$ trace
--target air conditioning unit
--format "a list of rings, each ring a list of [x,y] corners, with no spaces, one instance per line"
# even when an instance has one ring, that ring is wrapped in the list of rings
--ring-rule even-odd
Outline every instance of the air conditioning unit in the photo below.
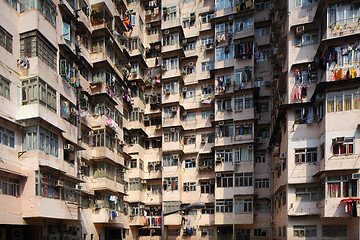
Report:
[[[191,62],[187,65],[191,68],[195,67],[194,66],[194,63],[192,62]]]
[[[280,159],[286,159],[286,154],[282,153],[284,154],[280,154]]]
[[[125,145],[125,143],[122,139],[121,141],[119,141],[120,146],[121,145]]]
[[[221,173],[216,173],[216,177],[221,177]]]
[[[182,42],[183,45],[187,45],[187,39],[183,39]]]
[[[170,95],[170,89],[165,89],[165,95]]]
[[[187,87],[184,87],[183,89],[183,93],[186,93],[187,91]]]
[[[170,128],[170,132],[175,132],[176,129],[174,128]]]
[[[151,24],[150,23],[145,26],[150,29],[151,28]]]
[[[96,209],[100,209],[101,207],[101,205],[99,204],[94,204],[94,208]]]
[[[164,35],[168,36],[170,33],[170,31],[169,30],[165,30],[164,33]]]
[[[360,173],[353,173],[351,176],[352,179],[360,179]]]
[[[296,35],[298,36],[303,34],[304,32],[304,26],[299,26],[297,27],[296,28]]]
[[[177,107],[175,106],[172,107],[172,112],[177,112]]]
[[[64,150],[67,150],[74,151],[74,146],[71,144],[64,144]]]
[[[202,137],[201,142],[201,144],[205,144],[206,142],[206,137]]]
[[[220,121],[219,124],[219,126],[223,126],[224,125],[224,121]]]
[[[228,16],[228,20],[231,21],[233,20],[233,15],[229,15],[231,16]]]
[[[179,158],[179,155],[173,155],[173,159],[176,160],[180,159]]]
[[[144,116],[144,121],[149,121],[149,119],[150,121],[149,116]]]
[[[58,180],[56,181],[55,182],[55,186],[60,187],[64,187],[64,182],[59,180]]]
[[[76,190],[80,191],[81,189],[81,185],[77,184],[75,187]]]
[[[148,182],[145,180],[141,180],[142,185],[143,184],[146,184]]]

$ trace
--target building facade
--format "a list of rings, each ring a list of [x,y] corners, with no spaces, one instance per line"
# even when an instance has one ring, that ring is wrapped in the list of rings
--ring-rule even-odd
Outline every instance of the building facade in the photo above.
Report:
[[[359,135],[358,122],[354,119],[359,119],[359,88],[357,80],[359,76],[358,41],[359,5],[358,1],[278,1],[272,10],[272,28],[271,44],[273,48],[272,67],[273,71],[272,114],[272,130],[269,149],[272,154],[271,170],[272,174],[272,239],[294,239],[303,238],[326,239],[359,239],[359,221],[357,217],[359,166],[357,160],[359,152],[357,148]]]
[[[274,22],[276,11],[283,10],[278,2],[243,0],[127,1],[67,0],[21,1],[2,0],[0,24],[0,203],[0,239],[87,239],[91,240],[140,239],[160,239],[162,221],[165,226],[165,239],[271,239],[279,236],[270,229],[280,226],[292,230],[291,221],[297,220],[283,211],[278,215],[270,209],[277,193],[290,194],[290,178],[284,178],[283,183],[273,177],[272,164],[277,160],[272,148],[281,142],[281,153],[287,152],[289,138],[278,139],[279,119],[290,112],[274,105],[274,98],[279,88],[274,64],[288,40],[278,45],[274,34],[280,21]],[[169,212],[180,209],[194,202],[205,202],[205,209],[170,215],[161,220],[161,212]],[[306,14],[308,21],[324,18],[326,14],[315,6],[313,12]],[[351,129],[345,137],[347,153],[357,150],[349,145]],[[308,59],[321,54],[317,44],[315,50],[308,49]],[[315,177],[321,178],[329,169],[319,163],[315,168],[323,167]],[[326,131],[324,127],[308,130],[315,137],[317,131]],[[308,105],[319,100],[308,93]],[[325,86],[313,89],[317,94],[329,89]],[[356,157],[346,169],[351,172],[356,162]],[[349,223],[355,229],[356,221],[345,218]],[[337,125],[333,124],[332,135],[337,135]],[[292,59],[299,59],[291,52],[287,52]]]

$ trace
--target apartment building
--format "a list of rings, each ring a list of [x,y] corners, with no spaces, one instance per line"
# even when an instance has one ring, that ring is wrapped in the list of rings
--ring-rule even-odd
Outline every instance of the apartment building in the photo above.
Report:
[[[272,119],[272,132],[270,142],[270,150],[272,154],[272,203],[273,208],[272,229],[273,239],[298,239],[303,238],[326,239],[359,239],[359,221],[357,217],[359,167],[358,158],[359,132],[357,119],[359,119],[359,87],[358,83],[359,71],[358,47],[359,1],[317,1],[299,0],[297,1],[277,1],[272,11],[272,37],[273,55],[271,60],[273,68]]]
[[[0,239],[87,239],[91,240],[140,239],[161,239],[161,223],[165,224],[164,239],[271,239],[272,230],[270,166],[273,155],[268,149],[271,130],[271,102],[273,70],[270,57],[274,54],[270,35],[272,23],[270,18],[271,2],[266,0],[236,0],[132,1],[62,0],[26,1],[1,0],[0,40],[0,182],[1,190]],[[161,220],[161,214],[181,209],[194,202],[205,202],[206,208],[167,216]]]

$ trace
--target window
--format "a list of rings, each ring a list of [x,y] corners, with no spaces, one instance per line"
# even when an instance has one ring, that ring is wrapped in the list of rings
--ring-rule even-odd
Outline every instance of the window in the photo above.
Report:
[[[269,60],[271,53],[270,55],[270,51],[259,51],[257,56],[256,57],[256,62],[265,62]]]
[[[270,136],[270,129],[267,127],[263,128],[257,128],[256,133],[256,137],[261,137],[266,138]]]
[[[349,185],[348,176],[328,176],[327,178],[326,176],[327,190],[327,198],[333,198],[348,197],[349,195]]]
[[[247,68],[238,70],[235,71],[235,84],[242,88],[244,87],[240,84],[243,83],[252,82],[253,80],[253,69],[252,67],[248,68],[250,67]]]
[[[24,130],[22,138],[22,150],[24,151],[39,150],[51,155],[58,157],[59,143],[58,135],[42,127],[36,126],[32,127],[29,127]]]
[[[68,162],[72,164],[74,164],[75,160],[75,151],[76,153],[74,146],[71,144],[67,142],[65,143],[64,144],[64,161]]]
[[[195,168],[196,166],[196,160],[194,159],[186,159],[185,162],[185,168]]]
[[[28,10],[35,9],[36,9],[41,12],[43,16],[47,19],[54,28],[56,28],[56,14],[57,16],[56,5],[50,0],[44,0],[46,1],[38,0],[20,0],[20,11],[21,13]]]
[[[163,158],[163,167],[176,166],[178,166],[179,162],[179,155],[177,154],[167,154],[165,155],[164,153]]]
[[[141,183],[141,179],[139,178],[129,178],[129,191],[142,191],[144,190],[143,186],[145,186]]]
[[[253,146],[251,145],[247,146],[238,148],[235,148],[235,162],[242,162],[253,161]]]
[[[314,4],[318,2],[318,0],[296,0],[296,7],[303,7],[309,5]]]
[[[200,16],[201,18],[201,23],[207,23],[211,21],[211,19],[215,17],[215,14],[213,13],[207,13],[209,14],[205,14]]]
[[[248,109],[253,108],[253,95],[245,95],[245,109]]]
[[[216,203],[216,212],[219,213],[226,213],[233,212],[233,199],[226,199],[218,200],[217,198]]]
[[[234,98],[235,106],[235,111],[239,111],[243,109],[243,99],[244,101],[243,95],[235,95],[235,100]]]
[[[215,185],[214,181],[211,181],[207,182],[202,182],[200,183],[201,189],[201,194],[214,194]]]
[[[308,32],[303,34],[295,39],[295,45],[298,47],[300,47],[308,45],[316,44],[318,41],[318,32],[316,31],[311,31],[313,32]]]
[[[164,142],[178,142],[179,140],[179,129],[175,128],[174,129],[166,130],[164,130]],[[173,130],[174,130],[175,129],[175,131],[170,131]]]
[[[317,235],[317,229],[316,225],[312,225],[304,226],[294,225],[293,228],[293,233],[294,237],[316,237]]]
[[[227,59],[230,59],[234,57],[233,52],[233,45],[228,46],[218,47],[217,47],[215,51],[216,55],[215,56],[215,61],[219,61]]]
[[[106,178],[114,181],[115,179],[115,166],[107,162],[103,161],[98,161],[100,162],[94,162],[93,167],[93,174],[94,178]]]
[[[347,138],[339,138],[333,139],[333,154],[336,155],[344,155],[353,154],[354,152],[354,138],[350,137],[345,137]]]
[[[255,179],[255,188],[269,188],[270,186],[270,182],[269,178],[264,178],[262,179]]]
[[[188,41],[186,45],[184,47],[184,51],[186,51],[195,50],[196,48],[196,41]]]
[[[201,210],[202,214],[213,214],[215,213],[215,209],[214,205],[208,205],[203,209]]]
[[[260,36],[258,37],[269,35],[270,33],[270,27],[264,27],[262,28],[257,28],[256,31],[256,36]]]
[[[20,39],[20,57],[23,58],[27,57],[29,58],[33,57],[37,57],[55,71],[56,71],[57,67],[57,52],[56,48],[52,46],[50,42],[47,41],[45,37],[42,36],[39,32],[35,31],[27,33],[21,34]]]
[[[216,155],[217,161],[221,160],[221,162],[233,162],[233,154],[232,149],[228,150],[216,150]]]
[[[233,187],[233,174],[221,174],[221,177],[217,177],[217,186],[218,188],[223,187]]]
[[[2,96],[8,99],[10,99],[10,82],[2,76],[0,74],[0,96]]]
[[[172,21],[178,19],[177,12],[177,5],[173,6],[167,7],[163,7],[163,11],[164,21]],[[166,10],[166,15],[165,13]]]
[[[148,30],[148,35],[152,35],[159,34],[161,29],[160,27],[152,27],[152,28]]]
[[[256,160],[256,163],[265,163],[266,157],[265,159],[265,154],[259,154],[261,155],[257,156],[255,160]]]
[[[170,33],[168,36],[164,35],[163,36],[163,46],[167,46],[174,45],[179,43],[179,33],[177,32],[172,32],[174,33]]]
[[[185,28],[189,28],[194,26],[195,24],[195,12],[194,14],[194,19],[190,17],[183,18],[183,27]],[[183,0],[186,1],[195,1],[193,0]]]
[[[219,10],[228,8],[233,7],[233,0],[216,0],[215,2],[216,10]]]
[[[165,191],[173,191],[178,190],[178,177],[173,177],[171,178],[164,178],[163,186]]]
[[[323,232],[322,230],[323,237],[346,237],[347,235],[347,225],[323,225],[322,228]]]
[[[130,162],[130,168],[137,168],[137,159],[132,159]]]
[[[254,52],[254,45],[252,41],[250,42],[242,42],[236,41],[235,44],[235,56],[238,60],[238,58],[243,59],[251,59]]]
[[[20,187],[19,180],[14,178],[4,176],[0,176],[0,194],[9,195],[18,197],[20,194]]]
[[[129,204],[130,212],[130,216],[143,216],[144,214],[144,205],[141,203],[131,203]]]
[[[208,61],[206,62],[202,62],[202,71],[208,71],[213,70],[215,66],[214,61]]]
[[[217,107],[218,105],[217,110],[220,111],[228,111],[232,110],[231,106],[231,102],[232,102],[231,98],[223,98],[225,99],[221,99],[217,101]]]
[[[196,120],[196,112],[187,112],[187,114],[185,115],[183,115],[183,121],[192,121]]]
[[[185,94],[184,98],[192,98],[196,97],[196,88],[188,88],[186,93]]]
[[[100,129],[98,130],[94,130],[93,133],[93,146],[96,147],[101,147],[105,146],[111,150],[113,150],[114,146],[114,142],[115,134],[112,134],[104,129]]]
[[[260,102],[258,106],[257,110],[259,113],[268,112],[269,110],[269,102]]]
[[[264,0],[266,1],[260,1],[256,2],[256,10],[258,11],[262,11],[270,9],[270,1]]]
[[[192,62],[192,65],[189,65],[183,66],[183,74],[186,75],[192,74],[196,73],[196,63]]]
[[[211,117],[214,117],[214,110],[205,110],[207,111],[202,111],[202,118],[203,120],[207,119],[211,119]]]
[[[39,78],[33,78],[31,79],[23,80],[22,83],[22,104],[25,105],[35,103],[39,103],[56,112],[56,105],[57,107],[56,98],[56,91],[46,83],[42,80]]]
[[[201,46],[202,48],[207,46],[214,45],[214,37],[209,37],[205,38],[202,38],[201,41]]]
[[[242,135],[246,135],[253,134],[252,125],[253,127],[252,123],[244,123],[246,124],[239,125],[235,125],[235,136]]]
[[[309,163],[317,162],[317,149],[315,148],[308,148],[304,149],[295,149],[295,162],[296,164]]]
[[[258,78],[255,78],[254,87],[262,87],[264,82],[262,77]]]
[[[1,46],[7,50],[8,52],[12,53],[12,46],[13,38],[11,34],[7,32],[4,28],[0,26],[0,46]],[[15,3],[17,2],[15,1],[14,1]]]
[[[265,228],[260,228],[262,229],[256,228],[258,229],[254,229],[254,236],[256,237],[265,236],[266,238],[267,234],[267,229]]]
[[[253,29],[253,18],[251,17],[247,18],[245,18],[237,19],[235,21],[235,31],[240,31],[249,30]]]
[[[14,131],[11,130],[0,126],[0,144],[13,148],[15,147],[15,135]]]
[[[316,187],[304,187],[302,188],[296,188],[296,201],[305,201],[303,202],[312,201],[318,201],[318,188]]]
[[[167,58],[163,59],[163,67],[165,66],[167,71],[168,70],[179,69],[179,61],[178,57],[169,57],[171,58]]]
[[[187,182],[189,183],[184,183],[184,191],[187,192],[192,191],[196,191],[196,182]]]
[[[248,240],[252,239],[250,237],[250,229],[236,229],[236,239],[244,240]]]
[[[244,187],[253,186],[253,179],[251,171],[250,173],[236,173],[235,176],[235,187]]]
[[[60,199],[60,187],[58,184],[59,179],[60,181],[59,176],[58,176],[54,174],[50,174],[45,172],[36,171],[35,174],[35,179],[36,195],[50,198],[59,199]]]
[[[175,118],[177,115],[177,107],[173,108],[174,107],[164,107],[164,118],[166,119]]]
[[[163,84],[163,88],[164,92],[163,92],[165,95],[170,93],[171,94],[175,94],[179,93],[179,82],[177,81],[173,81],[171,82],[167,82]]]
[[[138,108],[134,108],[130,110],[129,116],[129,120],[130,122],[133,121],[140,121],[140,109]]]
[[[251,199],[240,199],[236,198],[235,201],[235,213],[243,213],[252,212],[253,210],[253,200]]]

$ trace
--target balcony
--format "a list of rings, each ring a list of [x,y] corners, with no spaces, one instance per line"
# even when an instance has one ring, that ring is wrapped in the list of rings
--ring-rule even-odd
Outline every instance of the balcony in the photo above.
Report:
[[[176,118],[163,118],[162,124],[162,128],[177,126],[179,126],[183,123],[182,122],[179,117],[174,117]]]
[[[319,201],[321,202],[316,203],[316,207],[320,213],[320,218],[327,217],[335,218],[338,217],[347,218],[351,218],[351,216],[350,212],[345,212],[345,208],[346,202],[342,202],[343,199],[350,199],[348,198],[329,198]],[[360,213],[360,208],[357,204],[357,212]]]
[[[180,69],[175,69],[165,70],[165,68],[162,72],[162,78],[163,80],[173,78],[177,78],[182,76],[181,73]]]
[[[109,159],[113,161],[115,161],[116,157],[115,152],[111,150],[108,147],[102,146],[98,147],[94,147],[91,151],[91,159]]]
[[[230,111],[230,109],[227,111],[216,111],[215,118],[216,121],[222,121],[228,119],[232,119],[235,121],[241,121],[245,120],[254,119],[255,115],[254,110],[254,108],[243,109],[241,110],[236,110],[234,111],[232,107]]]
[[[128,153],[133,153],[144,154],[145,151],[143,147],[139,144],[129,144],[124,146],[124,151]]]
[[[178,93],[171,93],[167,91],[165,90],[167,89],[164,89],[162,97],[162,102],[163,104],[170,103],[176,103],[180,102],[180,94]]]
[[[218,70],[228,68],[234,68],[234,58],[230,58],[230,59],[221,60],[219,61],[215,61],[215,68],[213,69]]]
[[[142,216],[130,216],[129,221],[129,225],[132,226],[143,226],[144,224],[144,218],[146,217]]]
[[[252,213],[216,213],[215,216],[215,224],[217,225],[236,224],[253,224],[254,220],[254,214]]]
[[[152,10],[146,10],[145,13],[145,23],[147,24],[152,22],[156,22],[161,20],[160,8],[158,7],[156,7]]]
[[[172,28],[176,28],[179,27],[179,29],[182,25],[181,24],[180,17],[179,17],[175,19],[170,21],[166,21],[162,20],[161,23],[161,29],[163,30]]]
[[[262,11],[256,11],[254,15],[254,23],[269,21],[270,19],[270,10],[264,10]]]
[[[173,214],[171,215],[165,216],[164,219],[164,225],[181,225],[181,218],[183,217],[178,214]]]
[[[290,203],[290,207],[288,210],[288,216],[295,216],[293,217],[299,216],[303,216],[320,215],[320,209],[316,206],[318,205],[317,202],[314,201],[310,202],[305,202],[295,201]]]
[[[91,184],[91,189],[96,190],[98,190],[107,189],[113,192],[120,192],[124,194],[125,192],[124,185],[118,182],[111,179],[105,178],[92,178],[91,181],[90,186]]]
[[[145,200],[145,204],[150,205],[160,205],[162,201],[162,195],[160,194],[154,194],[149,191],[147,191],[145,195],[146,195]]]
[[[163,142],[162,147],[162,151],[165,152],[178,152],[183,150],[183,146],[182,142]]]
[[[93,211],[92,218],[93,222],[96,223],[111,223],[118,224],[123,227],[124,227],[127,225],[128,221],[128,216],[116,211],[118,216],[110,220],[110,213],[114,212],[112,211],[114,210],[104,208],[100,208]]]
[[[200,30],[200,32],[205,31],[207,31],[212,29],[212,25],[211,22],[206,22],[208,23],[201,23],[200,26],[199,32]]]
[[[182,45],[182,44],[179,43],[171,45],[163,46],[162,46],[161,50],[163,57],[166,57],[168,55],[176,54],[180,56],[181,57],[185,56],[184,49]]]
[[[54,219],[73,220],[78,221],[78,203],[69,203],[69,202],[57,199],[43,197],[37,196],[32,196],[30,200],[30,205],[28,201],[25,205],[27,205],[23,211],[23,218],[49,218]],[[56,211],[53,210],[56,209]]]
[[[20,198],[13,196],[2,194],[0,200],[0,204],[2,207],[2,224],[21,224],[23,223],[22,212],[22,200],[26,201],[24,197]],[[30,205],[31,204],[28,204],[32,202],[28,201],[24,204]]]

